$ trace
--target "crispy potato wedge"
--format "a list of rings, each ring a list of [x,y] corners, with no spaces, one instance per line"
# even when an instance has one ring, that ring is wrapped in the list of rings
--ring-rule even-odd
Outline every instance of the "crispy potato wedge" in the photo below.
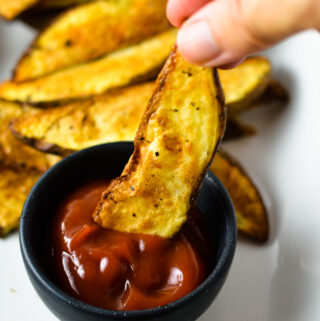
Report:
[[[43,172],[49,168],[58,161],[60,157],[43,153],[36,150],[24,144],[13,136],[9,129],[9,122],[15,117],[25,115],[33,115],[38,111],[34,108],[30,107],[23,107],[17,104],[5,102],[0,102],[0,163],[13,167],[19,167],[31,169]]]
[[[0,163],[0,237],[7,235],[11,230],[15,229],[19,226],[19,222],[20,216],[24,202],[28,194],[32,187],[41,175],[38,172],[27,170],[7,167]]]
[[[68,66],[98,58],[120,48],[143,41],[144,40],[168,29],[170,26],[166,18],[165,12],[166,0],[110,0],[108,1],[97,1],[73,8],[63,14],[42,32],[19,62],[14,73],[14,81],[19,82],[29,80],[41,76]]]
[[[11,101],[29,102],[33,104],[50,103],[62,103],[67,100],[83,98],[104,92],[111,89],[124,86],[141,81],[152,78],[156,75],[166,59],[175,41],[176,35],[176,30],[172,29],[138,44],[114,52],[100,59],[68,68],[28,82],[17,84],[9,81],[4,83],[0,86],[0,98]]]
[[[238,230],[255,241],[264,242],[268,239],[269,229],[268,220],[265,206],[258,190],[250,178],[238,162],[232,157],[224,151],[220,150],[209,169],[219,178],[226,188],[233,202],[236,213]]]
[[[266,88],[269,82],[271,70],[271,66],[269,61],[265,58],[256,56],[248,58],[238,66],[232,69],[226,70],[219,70],[219,75],[226,99],[226,103],[230,113],[237,113],[251,106],[259,98]]]
[[[221,89],[216,71],[211,69],[193,65],[185,61],[175,48],[171,54],[156,82],[155,89],[144,114],[134,142],[134,151],[121,176],[113,180],[103,194],[94,214],[95,221],[104,227],[122,231],[158,235],[164,237],[170,237],[177,233],[181,226],[186,221],[188,211],[195,201],[204,176],[209,165],[222,138],[225,127],[225,113]]]
[[[19,14],[28,9],[41,0],[0,0],[0,16],[1,16],[8,20],[11,20],[18,16]]]
[[[134,138],[146,106],[153,91],[154,83],[152,82],[121,89],[86,100],[56,108],[50,108],[42,111],[36,115],[32,116],[23,116],[12,121],[10,128],[16,137],[23,141],[40,150],[65,156],[74,151],[102,143],[117,141],[132,141]]]

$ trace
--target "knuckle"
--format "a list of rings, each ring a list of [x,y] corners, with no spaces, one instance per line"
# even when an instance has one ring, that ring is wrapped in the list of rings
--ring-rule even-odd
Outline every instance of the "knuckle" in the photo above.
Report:
[[[263,8],[259,8],[259,1],[234,0],[232,8],[233,8],[233,16],[234,22],[238,29],[242,34],[246,41],[256,50],[262,50],[269,46],[271,43],[270,39],[268,39],[267,35],[263,30],[263,28],[259,28],[259,23],[257,23],[259,16],[257,13]]]

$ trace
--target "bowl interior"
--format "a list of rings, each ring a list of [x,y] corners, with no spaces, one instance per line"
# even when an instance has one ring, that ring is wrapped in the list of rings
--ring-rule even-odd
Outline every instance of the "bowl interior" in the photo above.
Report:
[[[133,150],[133,143],[122,142],[96,146],[73,154],[66,158],[44,174],[32,190],[25,204],[21,218],[20,233],[20,241],[25,264],[40,281],[53,291],[71,302],[75,302],[79,305],[79,301],[70,297],[59,289],[48,272],[47,261],[44,252],[47,248],[46,242],[52,218],[62,200],[75,188],[86,181],[101,178],[111,179],[120,175]],[[219,274],[228,273],[218,266],[226,265],[228,270],[232,260],[236,239],[236,226],[234,213],[230,199],[224,188],[214,175],[208,172],[198,200],[197,206],[207,219],[213,238],[213,249],[215,259],[213,271],[204,283],[213,282],[215,278],[219,278]],[[100,309],[89,306],[89,309]],[[199,288],[206,285],[202,284]]]

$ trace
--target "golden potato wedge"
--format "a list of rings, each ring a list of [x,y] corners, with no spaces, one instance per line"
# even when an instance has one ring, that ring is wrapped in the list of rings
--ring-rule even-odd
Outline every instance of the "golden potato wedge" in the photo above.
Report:
[[[17,84],[9,81],[0,85],[0,99],[12,101],[28,102],[33,104],[50,103],[62,103],[67,100],[83,98],[99,94],[111,89],[128,85],[134,83],[152,78],[156,75],[166,59],[175,41],[176,35],[176,30],[172,29],[138,44],[114,52],[100,59],[68,68],[28,82]]]
[[[193,65],[185,61],[175,48],[169,58],[158,78],[153,94],[149,102],[136,135],[134,143],[134,151],[121,176],[113,180],[103,194],[94,214],[95,221],[104,227],[122,231],[158,235],[164,237],[171,237],[178,231],[187,218],[188,211],[195,201],[204,176],[209,165],[222,138],[225,127],[225,113],[222,95],[216,70]]]
[[[166,0],[110,0],[108,1],[97,1],[79,6],[71,9],[64,13],[42,32],[19,62],[14,72],[14,81],[19,82],[29,80],[69,66],[77,64],[98,58],[120,48],[140,42],[170,28],[165,13]]]
[[[248,58],[238,66],[232,69],[226,70],[219,70],[219,75],[226,99],[226,103],[228,106],[229,113],[237,113],[251,106],[260,96],[266,88],[269,82],[271,70],[271,66],[269,61],[265,58],[256,56]]]
[[[41,0],[0,0],[0,16],[1,16],[8,20],[11,20],[18,16],[19,14],[28,9]]]
[[[19,221],[21,212],[26,198],[29,192],[33,186],[40,176],[38,172],[27,170],[7,167],[0,163],[0,237],[7,235],[11,230],[16,229],[19,225]]]
[[[33,116],[23,116],[12,121],[10,128],[16,137],[34,147],[40,150],[65,156],[74,151],[102,143],[117,141],[132,141],[139,126],[143,113],[154,88],[154,83],[152,82],[121,89],[86,100],[60,107],[46,109]]]
[[[0,163],[13,167],[13,166],[31,169],[43,172],[49,168],[58,161],[61,157],[45,154],[34,149],[24,144],[13,136],[9,129],[9,122],[15,117],[21,116],[25,114],[32,116],[38,111],[34,108],[30,107],[23,107],[17,104],[0,101]]]
[[[229,193],[234,205],[236,213],[238,230],[255,241],[263,242],[268,239],[269,229],[268,220],[265,206],[258,190],[250,178],[238,162],[225,151],[220,150],[217,154],[210,168],[210,169],[222,182]]]

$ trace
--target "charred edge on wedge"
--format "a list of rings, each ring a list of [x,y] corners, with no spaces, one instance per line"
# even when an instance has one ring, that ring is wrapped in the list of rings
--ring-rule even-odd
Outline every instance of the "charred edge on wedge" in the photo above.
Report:
[[[14,123],[12,120],[9,125],[9,128],[12,134],[20,141],[32,147],[41,152],[53,154],[60,156],[65,157],[76,151],[74,150],[60,147],[59,145],[51,143],[49,143],[43,140],[36,138],[30,138],[23,135],[16,131],[14,127]]]
[[[264,213],[266,214],[267,212],[266,208],[261,195],[258,189],[253,181],[241,164],[233,157],[228,153],[222,149],[220,149],[219,152],[232,166],[237,168],[243,176],[245,176],[256,191],[258,199],[263,208]],[[264,215],[266,220],[266,229],[263,234],[261,233],[251,233],[254,235],[251,235],[245,234],[240,231],[242,235],[249,238],[262,243],[267,241],[268,237],[269,225],[268,215]]]

